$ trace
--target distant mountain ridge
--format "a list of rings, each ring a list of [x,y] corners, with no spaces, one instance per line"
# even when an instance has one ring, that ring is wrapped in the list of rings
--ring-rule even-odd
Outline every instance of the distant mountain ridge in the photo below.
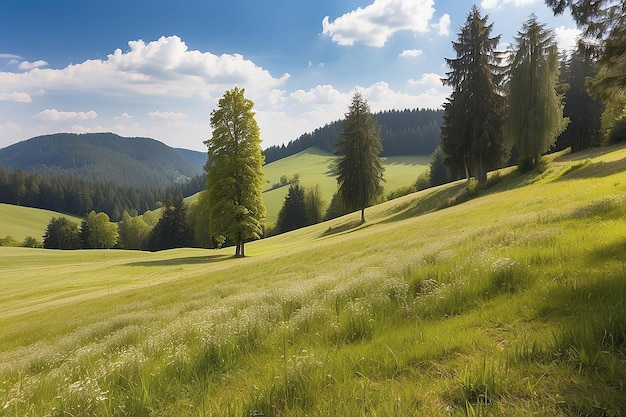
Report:
[[[60,133],[36,137],[14,144],[0,150],[0,165],[12,171],[20,169],[29,172],[36,172],[47,175],[69,175],[92,181],[107,182],[119,185],[143,188],[164,188],[173,184],[186,182],[203,172],[198,162],[203,154],[199,152],[185,150],[181,152],[154,139],[138,137],[132,138],[125,138],[112,133],[89,133],[83,134]]]

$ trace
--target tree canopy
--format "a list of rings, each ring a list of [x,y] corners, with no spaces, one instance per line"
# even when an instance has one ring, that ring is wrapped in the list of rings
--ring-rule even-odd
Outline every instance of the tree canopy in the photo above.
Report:
[[[496,50],[501,36],[490,37],[493,24],[487,24],[488,16],[482,17],[477,6],[473,6],[461,31],[456,42],[452,42],[457,58],[445,60],[451,70],[442,82],[454,89],[444,105],[444,117],[442,129],[442,148],[447,156],[447,163],[454,177],[473,176],[481,183],[485,183],[487,171],[500,167],[508,159],[509,150],[504,143],[502,133],[502,126],[506,109],[506,99],[503,93],[504,69],[501,64],[504,55]]]
[[[364,211],[366,207],[373,203],[382,192],[383,173],[384,169],[380,160],[379,156],[383,149],[376,120],[370,110],[366,99],[357,91],[354,95],[342,129],[339,133],[339,139],[335,146],[335,152],[338,157],[337,168],[338,172],[337,181],[339,187],[338,191],[344,203],[349,210],[361,210],[361,222],[365,221]]]
[[[43,247],[47,249],[79,249],[80,245],[80,235],[79,226],[67,218],[62,216],[60,217],[53,217],[50,221],[43,236]]]
[[[518,150],[518,164],[523,170],[533,168],[538,164],[540,156],[553,146],[558,136],[566,127],[569,120],[563,117],[563,106],[562,95],[556,91],[559,75],[557,46],[552,31],[548,30],[533,15],[524,24],[516,39],[517,44],[513,48],[511,58],[509,89],[509,105],[508,116],[505,126],[506,133]]]
[[[261,192],[264,182],[262,169],[263,157],[261,150],[260,130],[253,113],[254,102],[244,97],[245,90],[236,87],[225,92],[218,104],[218,109],[212,111],[210,122],[213,129],[212,137],[204,142],[208,148],[208,158],[205,168],[208,173],[207,186],[209,209],[209,230],[213,237],[231,238],[236,244],[235,256],[245,256],[244,244],[247,239],[259,239],[263,233],[263,225],[266,213]]]

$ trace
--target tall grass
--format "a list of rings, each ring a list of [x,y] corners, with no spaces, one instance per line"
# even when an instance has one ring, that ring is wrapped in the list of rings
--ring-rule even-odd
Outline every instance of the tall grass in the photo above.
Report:
[[[248,259],[234,259],[220,251],[178,250],[155,253],[104,251],[59,252],[0,247],[0,255],[12,263],[2,265],[0,332],[0,415],[99,416],[300,416],[304,415],[393,416],[421,415],[444,416],[502,415],[507,416],[608,416],[625,414],[626,348],[626,224],[626,186],[620,173],[585,179],[579,176],[602,161],[626,158],[626,150],[617,149],[600,155],[588,154],[589,163],[565,175],[558,174],[572,162],[563,157],[547,166],[551,173],[525,187],[535,173],[502,178],[495,186],[463,203],[434,212],[421,200],[439,192],[447,198],[458,184],[405,197],[369,209],[367,224],[348,227],[356,215],[251,244]],[[329,226],[342,232],[327,235]]]

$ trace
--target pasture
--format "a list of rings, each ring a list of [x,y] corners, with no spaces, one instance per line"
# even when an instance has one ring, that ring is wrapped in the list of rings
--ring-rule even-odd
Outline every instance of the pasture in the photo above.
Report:
[[[8,416],[40,415],[59,416],[410,416],[528,416],[624,415],[626,408],[626,147],[612,147],[571,155],[552,155],[545,170],[523,175],[512,169],[490,174],[488,189],[473,191],[462,181],[402,197],[368,209],[366,224],[360,224],[358,213],[246,245],[247,258],[235,260],[232,247],[219,250],[181,249],[156,253],[108,250],[60,251],[0,247],[0,414]]]

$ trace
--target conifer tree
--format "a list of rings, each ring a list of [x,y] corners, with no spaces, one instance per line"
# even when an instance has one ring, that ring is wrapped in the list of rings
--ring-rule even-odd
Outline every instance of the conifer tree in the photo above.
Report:
[[[373,203],[382,192],[381,184],[384,168],[380,160],[379,156],[382,151],[382,145],[379,135],[379,128],[366,100],[359,92],[355,92],[343,125],[343,129],[339,133],[339,139],[335,145],[335,153],[339,158],[337,164],[338,175],[337,179],[339,187],[338,192],[347,209],[352,210],[361,210],[361,222],[365,221],[365,208]]]
[[[260,131],[253,112],[254,103],[244,96],[244,89],[235,88],[225,92],[218,104],[218,108],[211,113],[211,125],[214,130],[211,138],[204,142],[208,148],[208,158],[205,167],[208,173],[207,186],[209,205],[209,229],[213,237],[229,238],[236,243],[235,256],[245,257],[244,244],[247,239],[257,239],[261,237],[266,213],[261,192],[264,182],[262,169],[263,161],[260,144]]]
[[[488,16],[482,17],[477,6],[473,6],[458,36],[458,42],[452,42],[457,58],[445,60],[451,69],[442,81],[454,90],[444,105],[444,118],[441,130],[442,147],[447,157],[446,161],[454,178],[474,176],[483,185],[486,181],[488,170],[500,167],[508,157],[509,151],[504,143],[502,135],[502,126],[506,109],[506,101],[502,89],[504,70],[500,64],[503,58],[502,52],[495,51],[501,36],[490,37],[493,24],[487,24]]]
[[[277,223],[277,227],[278,233],[282,233],[300,228],[306,226],[307,222],[307,217],[305,201],[305,193],[303,188],[296,183],[290,186],[282,207],[278,214]]]
[[[538,164],[540,156],[553,146],[557,138],[565,129],[569,120],[563,117],[563,106],[562,95],[556,91],[559,75],[557,46],[551,31],[537,21],[536,16],[532,15],[524,24],[516,39],[517,44],[512,51],[511,58],[509,89],[509,105],[508,116],[505,126],[506,133],[518,150],[518,165],[524,171],[534,168]]]

